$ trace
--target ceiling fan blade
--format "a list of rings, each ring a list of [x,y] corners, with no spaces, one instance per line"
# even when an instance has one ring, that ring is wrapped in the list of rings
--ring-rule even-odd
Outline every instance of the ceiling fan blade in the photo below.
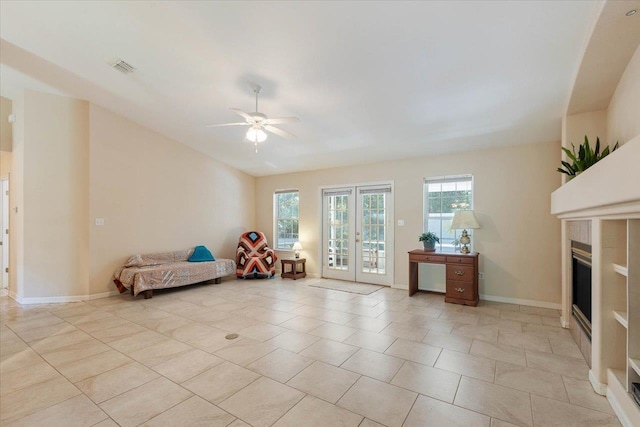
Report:
[[[248,122],[252,123],[254,122],[254,118],[249,114],[239,109],[235,108],[231,108],[232,111],[246,119]]]
[[[251,124],[244,122],[238,122],[236,123],[217,124],[211,125],[207,125],[204,127],[214,127],[233,126],[247,126]]]
[[[265,127],[264,125],[264,130],[268,131],[277,135],[287,138],[295,138],[295,135],[292,134],[276,127],[270,125],[266,125]]]
[[[284,117],[280,118],[270,118],[264,121],[265,124],[271,124],[269,125],[285,123],[299,122],[300,120],[299,118],[295,117]]]

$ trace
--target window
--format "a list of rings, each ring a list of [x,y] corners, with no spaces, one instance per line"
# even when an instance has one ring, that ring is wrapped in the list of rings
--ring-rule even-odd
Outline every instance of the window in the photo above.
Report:
[[[459,245],[458,240],[461,230],[449,230],[455,210],[473,210],[473,177],[469,175],[428,178],[424,179],[424,230],[435,233],[441,241],[436,246],[436,250],[446,252],[454,252]]]
[[[299,194],[297,190],[284,190],[282,191],[276,191],[274,196],[275,216],[274,222],[276,241],[275,247],[278,249],[291,250],[292,246],[298,239]]]

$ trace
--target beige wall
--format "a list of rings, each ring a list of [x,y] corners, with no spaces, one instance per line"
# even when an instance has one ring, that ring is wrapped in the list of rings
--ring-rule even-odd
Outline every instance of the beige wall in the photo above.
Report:
[[[618,84],[618,85],[609,105],[607,118],[608,138],[612,146],[617,141],[623,144],[640,134],[640,44],[635,52]]]
[[[12,162],[12,152],[4,151],[0,151],[0,178],[7,178],[11,172]]]
[[[24,158],[25,154],[24,133],[25,124],[24,117],[24,107],[25,95],[23,91],[13,102],[13,111],[16,116],[16,121],[13,126],[12,171],[10,182],[10,207],[9,222],[11,227],[9,238],[10,242],[9,265],[9,293],[14,297],[22,297],[24,293],[24,224],[22,212],[24,205]],[[15,210],[19,206],[19,213]]]
[[[423,177],[470,173],[474,175],[474,196],[475,210],[482,228],[474,232],[474,249],[481,253],[479,269],[485,273],[485,279],[480,282],[480,293],[487,296],[559,304],[561,299],[560,276],[560,244],[557,237],[560,232],[560,222],[550,215],[550,195],[560,184],[556,171],[560,142],[553,142],[500,148],[325,170],[263,177],[257,179],[256,191],[257,227],[268,235],[269,241],[273,243],[273,193],[275,189],[296,188],[300,189],[300,237],[307,260],[308,271],[313,274],[320,274],[320,188],[324,186],[393,180],[395,188],[395,224],[400,219],[405,220],[405,227],[395,227],[395,287],[408,288],[408,251],[420,247],[417,238],[423,227]]]
[[[90,108],[90,169],[91,191],[90,216],[91,295],[115,290],[111,277],[114,270],[132,254],[186,249],[200,244],[208,246],[216,257],[234,259],[239,234],[255,226],[255,178],[224,165],[190,148],[92,104]],[[96,217],[105,218],[105,226],[95,226]]]
[[[13,104],[18,117],[14,130],[13,173],[11,183],[12,213],[10,292],[28,303],[43,298],[85,297],[115,291],[111,276],[115,269],[132,254],[185,249],[200,244],[207,245],[217,257],[234,258],[238,237],[244,230],[255,227],[255,178],[224,165],[178,142],[171,140],[86,101],[26,90]],[[105,226],[95,226],[95,217],[105,218]]]
[[[24,197],[22,206],[12,203],[18,207],[18,215],[24,219],[24,298],[85,295],[88,289],[89,237],[89,102],[32,91],[25,91],[24,102],[24,166],[23,173]]]
[[[607,110],[583,113],[567,116],[563,128],[563,146],[567,147],[571,150],[571,143],[573,143],[577,150],[580,144],[584,143],[584,138],[587,134],[591,146],[595,147],[596,140],[599,136],[602,146],[601,151],[607,143],[608,145],[607,130]]]
[[[6,151],[10,152],[12,149],[12,125],[8,121],[8,117],[12,112],[12,101],[9,99],[0,96],[0,151]]]

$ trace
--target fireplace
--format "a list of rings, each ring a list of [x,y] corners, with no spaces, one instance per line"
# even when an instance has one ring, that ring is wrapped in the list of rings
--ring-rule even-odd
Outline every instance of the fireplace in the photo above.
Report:
[[[591,303],[592,299],[591,278],[591,246],[580,242],[571,241],[572,265],[572,312],[577,322],[591,340]]]

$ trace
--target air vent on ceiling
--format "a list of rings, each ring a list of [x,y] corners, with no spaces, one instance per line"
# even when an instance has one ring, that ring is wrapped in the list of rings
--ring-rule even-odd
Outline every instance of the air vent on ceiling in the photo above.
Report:
[[[112,63],[112,67],[120,71],[125,74],[127,74],[132,73],[135,69],[135,67],[121,59],[120,59]]]

